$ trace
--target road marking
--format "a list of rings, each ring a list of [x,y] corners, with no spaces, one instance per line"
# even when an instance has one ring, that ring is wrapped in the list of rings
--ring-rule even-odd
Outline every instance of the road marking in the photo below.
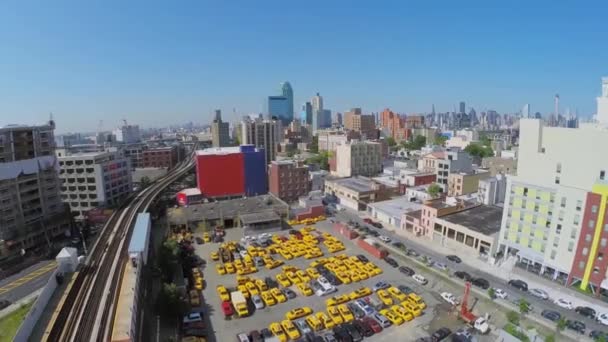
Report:
[[[55,269],[57,265],[56,261],[52,261],[52,262],[12,282],[0,288],[0,294],[6,293],[35,279]]]

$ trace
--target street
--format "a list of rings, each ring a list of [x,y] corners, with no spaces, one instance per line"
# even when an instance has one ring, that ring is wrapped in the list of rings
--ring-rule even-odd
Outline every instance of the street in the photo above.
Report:
[[[0,281],[0,300],[7,300],[13,303],[41,288],[45,286],[52,272],[56,268],[56,264],[55,260],[44,260],[23,270],[18,273]]]

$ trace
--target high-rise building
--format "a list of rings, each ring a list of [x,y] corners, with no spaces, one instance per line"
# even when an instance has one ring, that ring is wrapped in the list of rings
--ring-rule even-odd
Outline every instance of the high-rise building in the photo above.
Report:
[[[362,138],[369,139],[378,139],[378,131],[375,124],[375,115],[366,115],[362,114],[361,108],[354,108],[349,111],[345,112],[343,119],[344,119],[344,128],[348,130],[352,130],[361,133]]]
[[[368,176],[368,177],[375,176],[382,171],[382,147],[379,142],[361,141],[354,140],[336,146],[335,159],[335,169],[331,173],[339,177]]]
[[[126,124],[126,120],[124,125],[114,130],[114,134],[116,137],[116,141],[127,144],[137,143],[141,141],[141,135],[140,130],[138,125],[132,125]]]
[[[464,114],[466,113],[466,105],[464,101],[461,101],[459,104],[459,113]]]
[[[288,99],[284,96],[268,96],[268,111],[269,119],[275,117],[279,120],[285,125],[288,125],[292,121],[292,117],[289,117],[289,106]]]
[[[289,203],[297,201],[299,197],[307,195],[310,190],[309,173],[308,167],[301,162],[290,160],[285,160],[283,161],[272,161],[269,168],[269,192]]]
[[[608,277],[608,217],[606,204],[608,200],[608,162],[594,153],[598,146],[608,146],[608,130],[590,123],[577,129],[544,126],[540,119],[522,119],[519,124],[520,131],[518,168],[516,176],[508,176],[505,203],[498,246],[505,256],[516,256],[519,262],[527,265],[541,274],[569,285],[575,285],[585,290],[590,289],[597,294],[601,285]]]
[[[248,119],[242,121],[242,144],[247,145],[251,145],[264,150],[265,158],[265,164],[268,165],[271,161],[276,159],[277,147],[283,139],[283,127],[280,120],[265,120],[260,118],[253,120]]]
[[[324,109],[323,104],[323,97],[318,93],[315,94],[317,95],[313,97],[311,101],[312,105],[312,109],[313,113]]]
[[[597,97],[597,112],[596,117],[597,121],[601,123],[608,124],[608,77],[602,77],[602,89],[601,96]]]
[[[314,135],[317,130],[331,127],[331,111],[327,109],[325,109],[321,110],[313,111],[313,114],[312,129]]]
[[[120,204],[132,192],[132,182],[130,160],[116,152],[94,152],[92,153],[78,153],[59,157],[60,177],[62,183],[61,190],[62,201],[70,206],[72,213],[76,215],[75,219],[84,220],[86,212],[94,208]]]
[[[264,151],[251,145],[242,145],[239,147],[234,147],[212,148],[196,151],[196,160],[197,186],[204,197],[217,198],[248,196],[254,196],[267,193],[267,166]]]
[[[293,121],[294,117],[294,97],[293,90],[289,82],[288,81],[281,83],[281,91],[282,95],[286,98],[287,102],[287,118],[286,116],[287,123]]]
[[[341,126],[343,123],[342,117],[342,113],[336,112],[332,115],[332,125],[339,126]]]
[[[380,115],[380,126],[387,136],[392,138],[398,142],[404,140],[408,140],[410,136],[410,130],[406,127],[405,120],[398,114],[393,113],[390,109],[386,108]]]
[[[60,182],[58,176],[59,165],[55,156],[54,121],[47,124],[38,126],[12,125],[0,127],[0,261],[1,268],[3,261],[13,261],[21,255],[22,250],[26,251],[44,246],[51,247],[53,240],[63,237],[69,230],[72,219],[68,208],[61,203],[60,192]]]
[[[301,121],[306,124],[308,125],[312,125],[313,117],[313,111],[311,102],[306,102],[302,105],[301,116]]]
[[[213,147],[224,147],[230,145],[229,126],[229,122],[223,122],[221,116],[221,110],[217,109],[215,112],[214,118],[211,126],[212,136],[212,141]]]

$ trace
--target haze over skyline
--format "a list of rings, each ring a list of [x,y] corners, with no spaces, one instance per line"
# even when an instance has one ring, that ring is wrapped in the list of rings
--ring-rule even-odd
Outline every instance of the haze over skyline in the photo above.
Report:
[[[554,93],[560,93],[562,114],[568,108],[588,117],[595,112],[595,98],[600,92],[600,78],[608,75],[608,50],[604,18],[608,5],[599,1],[586,2],[587,6],[569,7],[549,1],[494,3],[472,1],[425,4],[407,4],[397,1],[377,3],[344,1],[291,3],[272,1],[238,4],[227,2],[187,2],[158,4],[145,1],[84,3],[72,1],[31,3],[15,2],[2,4],[0,15],[0,36],[5,43],[0,59],[0,74],[3,80],[0,87],[0,125],[11,123],[41,123],[53,112],[60,132],[96,130],[100,120],[104,120],[104,129],[111,130],[123,119],[147,127],[187,122],[208,123],[214,108],[221,108],[226,121],[236,120],[232,113],[233,107],[239,115],[262,111],[267,96],[279,94],[281,81],[289,81],[293,87],[296,116],[302,103],[319,91],[324,98],[326,108],[342,112],[352,107],[362,107],[365,112],[380,111],[387,106],[399,113],[429,112],[433,103],[438,112],[451,111],[463,100],[478,111],[493,109],[505,113],[518,112],[526,102],[531,105],[531,112],[552,113]]]

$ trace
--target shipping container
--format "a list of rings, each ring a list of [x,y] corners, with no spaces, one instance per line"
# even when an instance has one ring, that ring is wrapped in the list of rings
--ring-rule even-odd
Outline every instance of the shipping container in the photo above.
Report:
[[[382,259],[388,255],[388,251],[385,249],[380,247],[372,240],[368,238],[369,239],[361,239],[357,240],[357,245],[361,248],[365,250],[374,256],[380,259]]]
[[[351,229],[347,226],[341,223],[337,222],[333,224],[333,227],[335,232],[336,232],[346,237],[351,240],[356,238],[360,235],[358,233]]]

